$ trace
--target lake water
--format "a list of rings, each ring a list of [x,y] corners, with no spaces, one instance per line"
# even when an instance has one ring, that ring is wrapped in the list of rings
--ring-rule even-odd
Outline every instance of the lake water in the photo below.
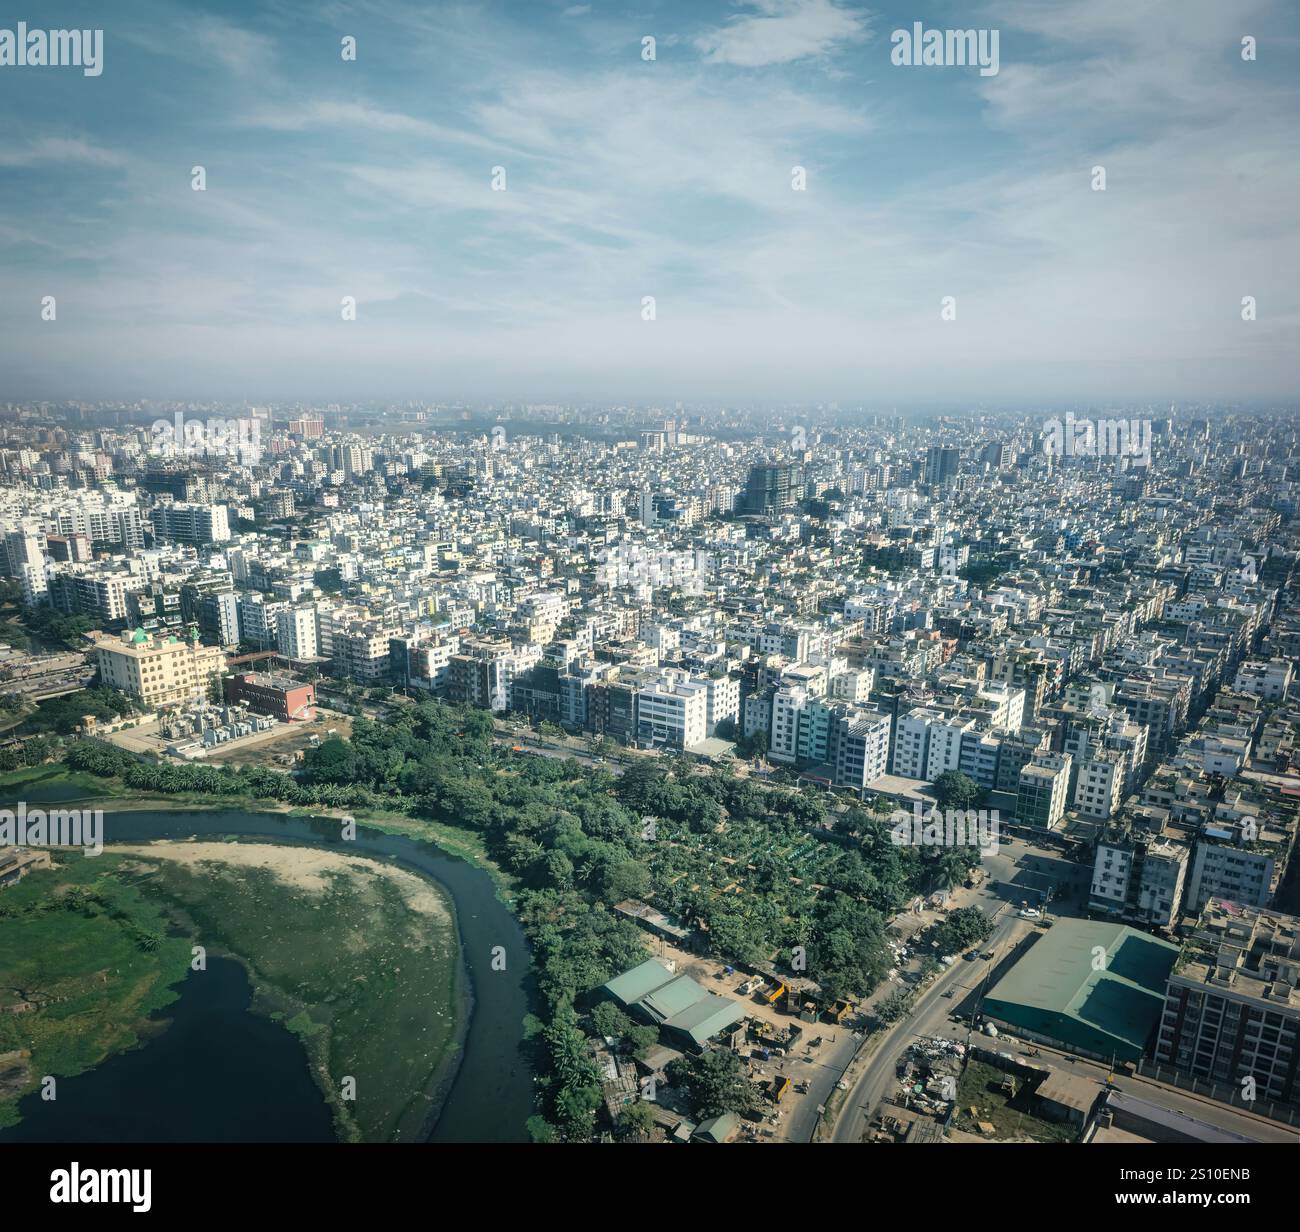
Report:
[[[57,1079],[56,1100],[45,1101],[35,1092],[20,1104],[21,1123],[0,1132],[0,1142],[147,1142],[163,1140],[183,1142],[326,1142],[335,1140],[330,1109],[308,1073],[303,1050],[296,1038],[278,1024],[248,1012],[252,990],[243,967],[231,959],[211,958],[202,977],[192,971],[180,987],[180,998],[153,1016],[169,1020],[168,1027],[142,1047],[117,1054],[85,1074]]]
[[[173,1024],[143,1047],[114,1057],[84,1075],[58,1079],[58,1100],[41,1102],[38,1093],[23,1101],[20,1125],[0,1132],[0,1141],[87,1141],[196,1140],[315,1141],[333,1138],[328,1108],[309,1075],[304,1049],[284,1027],[248,1012],[250,989],[242,968],[231,960],[209,959],[209,977],[222,965],[221,980],[188,978],[180,987],[181,998],[159,1013]],[[343,842],[337,821],[319,823],[272,814],[216,811],[105,812],[104,843],[229,836],[323,845],[394,861],[438,882],[454,901],[469,999],[469,1019],[458,1064],[450,1077],[428,1140],[456,1142],[525,1142],[524,1123],[533,1110],[533,1077],[521,1053],[522,1023],[534,990],[523,930],[497,897],[488,873],[431,845],[358,827],[356,840]],[[505,971],[493,970],[494,947],[505,950]],[[35,789],[27,795],[28,804],[44,802]]]

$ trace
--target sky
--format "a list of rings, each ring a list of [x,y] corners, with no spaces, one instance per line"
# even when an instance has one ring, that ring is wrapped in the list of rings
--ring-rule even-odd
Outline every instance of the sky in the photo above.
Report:
[[[29,28],[103,28],[103,72],[89,77],[76,67],[0,66],[0,400],[511,401],[558,403],[1004,407],[1189,401],[1293,405],[1300,390],[1300,6],[1293,0],[1025,0],[858,4],[845,0],[639,0],[635,2],[368,0],[120,0],[113,4],[44,2],[26,9]],[[892,31],[922,26],[998,31],[999,67],[892,64]]]

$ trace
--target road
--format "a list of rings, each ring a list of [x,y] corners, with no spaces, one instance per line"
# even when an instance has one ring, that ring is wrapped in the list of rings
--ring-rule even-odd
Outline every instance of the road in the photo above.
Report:
[[[832,1133],[833,1142],[860,1142],[872,1113],[897,1082],[897,1066],[901,1055],[913,1037],[934,1033],[961,1002],[963,992],[967,1001],[1000,962],[1017,939],[1031,927],[1019,919],[1008,903],[999,908],[993,931],[980,950],[994,950],[995,959],[973,963],[960,959],[940,975],[920,996],[911,1013],[891,1028],[879,1044],[854,1087],[849,1091]],[[941,994],[950,987],[955,990],[954,998],[946,998]]]

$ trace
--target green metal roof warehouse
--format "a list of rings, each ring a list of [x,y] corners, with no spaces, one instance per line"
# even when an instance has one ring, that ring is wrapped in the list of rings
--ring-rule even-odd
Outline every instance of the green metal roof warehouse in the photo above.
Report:
[[[642,1017],[678,1037],[680,1041],[699,1048],[714,1036],[744,1019],[744,1008],[737,1002],[711,993],[688,976],[675,974],[657,960],[648,960],[604,984],[604,991],[626,1009],[637,1011]]]
[[[1178,946],[1125,926],[1104,922],[1058,919],[991,991],[982,1003],[985,1016],[1080,1052],[1108,1059],[1136,1060],[1144,1054],[1163,1009],[1167,977],[1179,952]],[[1105,952],[1105,962],[1093,961],[1100,956],[1098,947]]]

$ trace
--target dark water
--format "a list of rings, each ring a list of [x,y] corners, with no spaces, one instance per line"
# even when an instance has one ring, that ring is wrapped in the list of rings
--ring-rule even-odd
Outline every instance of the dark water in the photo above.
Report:
[[[516,920],[496,896],[490,877],[482,870],[429,844],[358,827],[356,840],[343,842],[337,821],[319,823],[270,814],[210,811],[180,812],[107,812],[104,816],[104,843],[231,836],[321,845],[391,860],[431,878],[447,889],[454,902],[472,1009],[460,1061],[429,1139],[436,1142],[525,1142],[524,1122],[532,1113],[533,1079],[521,1053],[522,1023],[533,991],[526,941]],[[121,1102],[108,1088],[101,1088],[93,1108],[88,1098],[71,1099],[77,1084],[94,1080],[100,1073],[128,1060],[142,1067],[134,1072],[132,1083],[164,1085],[169,1054],[157,1052],[174,1027],[142,1049],[110,1060],[91,1073],[59,1081],[58,1101],[25,1101],[20,1126],[0,1133],[0,1141],[87,1140],[91,1126],[112,1113],[110,1101]],[[275,1100],[294,1105],[283,1113],[288,1120],[307,1128],[324,1102],[308,1076],[304,1050],[285,1028],[249,1014],[246,979],[242,1005],[235,1014],[275,1035],[295,1052],[275,1062]],[[171,1139],[173,1124],[185,1125],[204,1115],[182,1105],[164,1098],[148,1137]],[[238,998],[232,994],[229,1001],[196,1008],[200,1017],[224,1014]],[[190,986],[203,981],[186,980],[181,1001],[163,1011],[164,1016],[175,1014],[188,999]],[[201,1140],[220,1140],[219,1125],[209,1131],[204,1124],[194,1136]],[[505,951],[505,971],[492,970],[494,946]],[[289,1070],[300,1076],[307,1089],[299,1100]],[[84,1120],[69,1122],[77,1103]],[[248,1137],[268,1141],[268,1135],[255,1129]],[[38,792],[31,791],[27,802],[37,803]],[[259,1070],[258,1082],[272,1072]]]
[[[335,1140],[329,1107],[310,1077],[301,1044],[280,1025],[248,1012],[252,991],[243,967],[231,959],[211,958],[202,977],[192,971],[180,987],[180,998],[153,1016],[171,1020],[164,1031],[144,1046],[116,1055],[83,1075],[57,1079],[57,1099],[46,1102],[35,1092],[20,1103],[22,1122],[0,1133],[0,1142],[155,1142],[325,1142]]]

